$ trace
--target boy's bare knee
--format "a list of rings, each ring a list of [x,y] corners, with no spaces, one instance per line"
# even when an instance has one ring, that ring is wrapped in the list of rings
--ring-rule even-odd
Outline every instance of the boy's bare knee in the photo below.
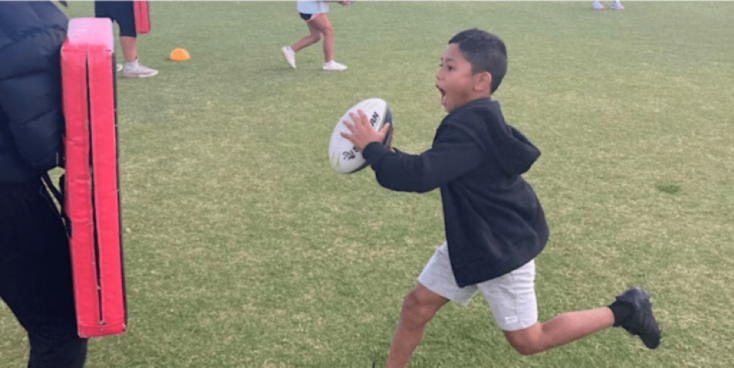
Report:
[[[521,341],[523,342],[515,341],[516,342],[510,341],[510,345],[520,354],[524,356],[528,356],[536,354],[543,351],[543,350],[539,348],[537,343],[530,341]]]
[[[409,293],[405,298],[403,302],[403,309],[405,316],[410,319],[410,321],[416,324],[424,324],[431,320],[440,306],[435,305],[427,298],[422,297],[419,293],[414,290]]]
[[[424,305],[417,294],[411,291],[404,299],[402,307],[404,312],[409,316],[411,320],[418,321],[425,319],[426,311],[425,305]]]
[[[542,330],[538,324],[537,324],[526,329],[515,331],[505,331],[505,337],[513,348],[522,355],[526,356],[536,354],[546,350],[543,345],[542,335]]]

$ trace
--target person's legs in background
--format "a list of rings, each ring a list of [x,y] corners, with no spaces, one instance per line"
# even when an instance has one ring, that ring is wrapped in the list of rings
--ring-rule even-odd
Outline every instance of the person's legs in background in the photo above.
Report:
[[[624,8],[619,0],[614,0],[610,6],[610,9],[615,10],[624,10]]]
[[[290,47],[286,46],[281,49],[286,60],[292,68],[296,69],[295,57],[295,53],[317,42],[323,38],[324,64],[322,69],[332,71],[340,71],[348,69],[345,65],[338,63],[333,60],[333,29],[326,13],[311,15],[310,18],[304,18],[308,16],[306,13],[301,15],[307,22],[310,31],[309,35],[302,38]]]
[[[323,36],[321,32],[312,25],[308,20],[304,19],[308,23],[306,23],[309,28],[310,34],[302,38],[296,42],[291,46],[286,46],[281,49],[286,60],[292,68],[296,69],[295,53],[321,40]],[[302,14],[302,17],[313,17],[313,15]]]
[[[323,70],[338,71],[347,70],[346,66],[335,61],[333,56],[334,52],[333,50],[334,46],[334,31],[326,13],[322,13],[314,16],[308,25],[319,31],[323,36],[323,44],[324,58],[325,62],[323,66]]]
[[[140,64],[137,52],[137,35],[135,26],[134,9],[133,1],[95,1],[95,16],[99,18],[109,18],[118,24],[119,30],[120,41],[125,62],[123,67],[118,66],[118,71],[123,71],[123,77],[130,78],[149,77],[157,75],[159,71],[147,67]]]

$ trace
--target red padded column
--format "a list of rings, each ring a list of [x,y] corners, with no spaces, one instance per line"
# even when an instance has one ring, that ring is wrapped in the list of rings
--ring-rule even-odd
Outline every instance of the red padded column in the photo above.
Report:
[[[115,100],[115,74],[114,43],[111,20],[104,18],[77,18],[70,21],[68,34],[61,51],[64,114],[66,122],[65,143],[65,171],[64,210],[70,221],[71,236],[70,243],[74,283],[74,291],[79,335],[84,338],[120,334],[124,332],[126,323],[126,312],[120,227],[117,167],[117,150]]]

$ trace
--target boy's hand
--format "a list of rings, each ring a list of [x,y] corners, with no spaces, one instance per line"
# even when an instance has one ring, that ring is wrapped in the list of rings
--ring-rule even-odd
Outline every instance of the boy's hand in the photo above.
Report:
[[[360,153],[370,142],[382,142],[390,128],[390,124],[385,124],[382,129],[378,132],[373,129],[369,122],[369,120],[363,110],[358,110],[359,114],[350,113],[350,115],[352,122],[345,120],[344,122],[345,126],[349,129],[350,133],[342,132],[341,136],[349,140],[356,148]]]

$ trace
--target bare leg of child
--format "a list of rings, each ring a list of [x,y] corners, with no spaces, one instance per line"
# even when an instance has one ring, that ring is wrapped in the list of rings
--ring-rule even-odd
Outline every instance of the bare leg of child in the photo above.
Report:
[[[572,312],[559,315],[548,321],[541,323],[537,323],[525,329],[514,331],[504,331],[505,336],[514,349],[523,355],[532,355],[568,343],[614,325],[614,316],[611,309],[606,307],[596,309]]]
[[[424,333],[426,324],[432,319],[438,310],[449,301],[445,298],[431,291],[421,284],[419,282],[414,289],[406,296],[403,303],[399,321],[391,347],[389,356],[386,364],[386,368],[402,368],[406,366],[415,349],[419,343]]]
[[[334,60],[333,55],[333,48],[334,42],[333,37],[334,35],[332,26],[326,14],[318,14],[308,23],[310,28],[318,30],[323,36],[323,49],[325,62],[329,62]]]
[[[541,352],[570,342],[609,327],[621,327],[631,334],[638,336],[648,349],[654,349],[659,346],[661,339],[661,331],[652,311],[652,304],[646,291],[638,287],[633,287],[620,294],[612,304],[607,307],[568,313],[560,315],[544,323],[536,323],[528,328],[516,331],[505,331],[505,336],[512,346],[520,353],[524,355],[529,355]]]
[[[322,34],[317,28],[312,25],[313,22],[307,22],[310,31],[310,35],[304,37],[292,45],[291,49],[296,52],[317,42],[322,39]]]
[[[561,314],[544,323],[536,323],[525,329],[514,331],[504,331],[505,336],[512,347],[522,355],[532,355],[571,342],[609,327],[622,327],[630,333],[638,336],[649,349],[655,349],[660,345],[661,331],[653,314],[648,293],[636,286],[617,296],[616,301],[607,307]],[[426,324],[447,301],[418,283],[416,288],[406,297],[398,326],[386,367],[393,368],[406,366],[423,333]]]

